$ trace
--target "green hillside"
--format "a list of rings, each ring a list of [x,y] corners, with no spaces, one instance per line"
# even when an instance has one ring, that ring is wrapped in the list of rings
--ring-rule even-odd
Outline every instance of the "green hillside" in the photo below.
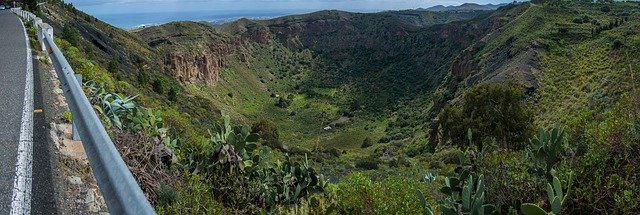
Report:
[[[540,214],[541,210],[572,214],[640,214],[638,178],[640,131],[640,67],[640,4],[632,2],[541,1],[509,4],[492,11],[480,10],[437,12],[415,10],[366,13],[327,11],[263,20],[240,20],[215,27],[206,23],[176,22],[127,32],[113,27],[60,2],[45,3],[40,12],[57,30],[58,41],[76,71],[104,86],[105,90],[127,96],[135,96],[136,109],[119,114],[123,125],[117,127],[112,115],[103,115],[116,143],[134,142],[141,154],[150,153],[148,145],[166,145],[177,157],[177,163],[140,167],[133,172],[159,213],[229,213],[252,214],[261,212],[291,214],[429,214],[480,214],[494,211],[498,214]],[[139,156],[125,156],[126,163],[140,164]],[[90,93],[92,100],[100,100],[100,94]],[[146,176],[145,172],[156,172],[155,177]]]

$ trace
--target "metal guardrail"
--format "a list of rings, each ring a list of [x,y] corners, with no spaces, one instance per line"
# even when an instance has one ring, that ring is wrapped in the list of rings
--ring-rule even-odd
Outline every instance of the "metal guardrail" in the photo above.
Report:
[[[53,28],[32,13],[13,7],[12,11],[37,27],[37,36],[43,51],[49,54],[63,89],[65,97],[78,129],[85,150],[87,154],[95,177],[108,207],[109,213],[114,214],[156,214],[118,152],[84,93],[80,84],[76,79],[70,65],[54,42],[53,35]]]

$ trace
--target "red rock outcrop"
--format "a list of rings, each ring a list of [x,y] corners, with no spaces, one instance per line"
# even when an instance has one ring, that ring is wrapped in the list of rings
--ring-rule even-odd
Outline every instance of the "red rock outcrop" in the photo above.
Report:
[[[165,55],[165,63],[169,68],[169,70],[175,78],[183,82],[194,83],[200,83],[210,85],[214,85],[219,81],[220,69],[224,67],[227,63],[227,56],[234,52],[229,46],[223,46],[209,45],[209,48],[197,54],[191,54],[180,52],[172,52]]]

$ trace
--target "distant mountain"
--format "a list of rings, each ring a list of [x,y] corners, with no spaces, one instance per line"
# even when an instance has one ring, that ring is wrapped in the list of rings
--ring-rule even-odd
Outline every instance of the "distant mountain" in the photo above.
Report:
[[[464,3],[464,4],[457,6],[452,6],[454,5],[448,6],[438,5],[424,9],[424,8],[417,9],[419,10],[432,11],[436,12],[449,11],[467,11],[488,10],[495,10],[500,7],[506,5],[507,5],[507,3],[497,4],[496,5],[492,4],[488,4],[482,5],[474,3]]]

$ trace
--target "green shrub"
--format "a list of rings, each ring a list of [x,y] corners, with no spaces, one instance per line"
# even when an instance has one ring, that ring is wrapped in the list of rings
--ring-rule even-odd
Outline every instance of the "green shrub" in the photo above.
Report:
[[[109,62],[107,70],[113,74],[117,73],[119,71],[119,67],[117,59],[115,57],[113,58],[109,61]]]
[[[288,108],[291,104],[292,103],[292,99],[281,97],[279,97],[277,103],[275,104],[277,107],[284,108]]]
[[[119,92],[126,92],[129,88],[130,86],[128,85],[130,84],[125,81],[117,81],[115,85],[115,90]]]
[[[215,197],[211,191],[212,189],[211,185],[206,184],[199,176],[186,174],[183,181],[177,183],[175,190],[177,192],[175,200],[164,204],[159,204],[155,206],[156,212],[159,214],[223,214],[224,207],[220,202],[216,201]]]
[[[373,141],[368,137],[365,137],[362,142],[361,147],[362,148],[367,148],[373,145]]]
[[[70,123],[72,122],[73,118],[72,113],[68,111],[65,111],[63,114],[63,118],[65,122]]]
[[[506,149],[501,149],[485,155],[476,160],[476,173],[485,175],[486,201],[496,205],[499,214],[505,214],[511,208],[520,208],[521,203],[543,201],[544,195],[539,191],[544,190],[547,181],[545,177],[529,171],[528,165],[522,165],[528,162],[521,151],[513,151]]]
[[[162,206],[170,205],[171,204],[177,200],[177,193],[174,188],[173,188],[169,186],[164,183],[161,183],[159,188],[156,193],[157,193],[157,205]]]
[[[379,164],[381,163],[380,159],[375,156],[370,156],[356,161],[355,163],[355,167],[359,169],[366,170],[373,170],[378,169]]]
[[[577,174],[575,178],[579,179],[574,182],[572,196],[566,206],[573,213],[588,213],[592,211],[599,211],[605,214],[630,214],[640,211],[640,188],[637,184],[640,174],[640,158],[638,154],[640,147],[640,138],[637,127],[640,123],[640,91],[636,90],[624,94],[620,100],[608,110],[602,113],[589,112],[580,116],[570,125],[576,128],[570,136],[575,140],[570,140],[571,148],[577,148],[581,144],[584,149],[578,153],[573,164],[569,162],[562,162],[558,167],[558,173],[566,172],[571,168]]]
[[[78,34],[77,30],[68,24],[66,26],[65,24],[62,30],[62,35],[61,33],[62,39],[63,39],[70,43],[71,45],[75,47],[79,47],[79,43],[80,39],[79,32]]]
[[[624,45],[619,39],[615,39],[615,41],[614,39],[611,46],[613,50],[618,49],[624,46]]]
[[[168,95],[168,99],[171,101],[175,101],[173,102],[177,101],[178,92],[177,88],[172,86],[169,90]]]
[[[269,120],[263,119],[253,124],[251,129],[253,133],[257,133],[259,135],[266,145],[271,147],[275,149],[284,149],[283,145],[280,143],[279,138],[279,133],[277,127],[273,122]]]
[[[422,211],[420,200],[417,198],[415,190],[422,190],[428,193],[436,193],[440,183],[422,183],[414,179],[394,177],[390,177],[381,181],[374,181],[362,173],[355,173],[345,177],[336,185],[336,210],[338,214],[420,214]],[[425,200],[431,204],[434,202],[434,196],[439,196],[437,195],[427,195]]]
[[[471,129],[475,135],[473,143],[482,150],[482,144],[484,139],[492,137],[496,138],[501,146],[506,148],[519,149],[524,146],[524,142],[529,136],[533,127],[532,112],[523,104],[524,95],[521,89],[513,85],[499,84],[482,84],[473,88],[464,95],[464,103],[462,108],[448,106],[443,109],[439,115],[438,119],[443,133],[443,139],[450,140],[455,144],[459,145],[464,148],[469,146],[466,139],[468,130]]]
[[[153,82],[152,87],[153,91],[160,94],[164,94],[166,87],[168,84],[166,79],[162,77],[160,77]]]
[[[298,162],[286,155],[283,160],[270,160],[275,154],[266,147],[258,147],[257,142],[259,137],[257,133],[252,133],[249,127],[245,125],[232,125],[229,116],[223,114],[223,124],[214,124],[209,139],[187,149],[186,167],[190,172],[204,174],[208,182],[217,187],[214,192],[226,206],[241,210],[247,213],[255,213],[258,208],[269,210],[279,205],[298,204],[302,198],[317,192],[323,192],[326,185],[324,177],[315,170],[307,159]]]
[[[144,86],[149,83],[150,79],[150,78],[146,71],[141,70],[138,72],[137,79],[139,84],[143,86]]]

